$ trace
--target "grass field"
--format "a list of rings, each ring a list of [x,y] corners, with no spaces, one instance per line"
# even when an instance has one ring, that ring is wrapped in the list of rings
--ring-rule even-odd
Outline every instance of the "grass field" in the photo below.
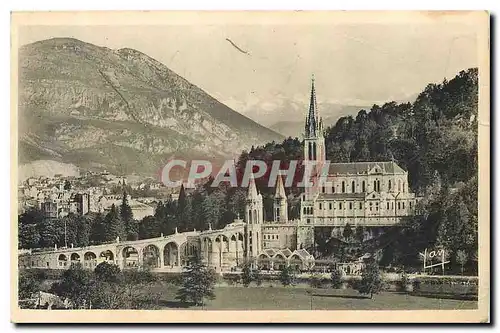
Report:
[[[315,289],[296,287],[235,287],[219,287],[215,288],[216,299],[207,302],[203,309],[212,310],[332,310],[389,310],[442,309],[477,309],[477,301],[468,301],[422,297],[390,292],[382,292],[371,299],[363,297],[357,292],[351,289],[342,290],[324,289]],[[181,308],[181,304],[174,299],[177,288],[171,285],[158,285],[153,290],[161,295],[159,305],[163,308]]]

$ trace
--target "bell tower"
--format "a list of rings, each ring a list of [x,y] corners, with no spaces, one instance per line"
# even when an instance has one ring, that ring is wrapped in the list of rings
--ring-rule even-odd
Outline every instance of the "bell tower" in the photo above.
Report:
[[[326,160],[325,145],[323,126],[323,120],[319,116],[316,98],[315,83],[315,79],[313,74],[311,82],[311,90],[309,111],[306,117],[304,139],[304,160],[311,161],[317,161],[320,165]]]
[[[263,204],[262,195],[258,193],[253,176],[250,180],[246,202],[245,216],[246,218],[246,249],[247,259],[250,260],[257,257],[262,250],[262,233],[263,211]]]

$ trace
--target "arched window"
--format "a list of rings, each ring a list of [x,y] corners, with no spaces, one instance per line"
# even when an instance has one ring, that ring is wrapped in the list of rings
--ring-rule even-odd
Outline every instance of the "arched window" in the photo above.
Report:
[[[392,182],[390,179],[388,182],[388,190],[391,191],[392,183]]]
[[[335,193],[335,185],[332,185],[332,193]]]
[[[401,180],[398,180],[398,192],[401,192]]]
[[[366,192],[366,188],[365,181],[362,181],[362,192]]]
[[[399,201],[397,205],[398,210],[401,209],[401,204]]]
[[[380,192],[380,180],[377,180],[377,192]]]
[[[307,211],[305,206],[303,209],[303,214],[307,214]]]
[[[339,203],[339,209],[342,209],[342,203]]]
[[[351,192],[354,193],[355,193],[355,181],[352,181],[351,186]]]
[[[377,191],[377,182],[375,179],[373,182],[373,191]]]
[[[326,191],[325,186],[322,186],[322,193],[325,193]]]
[[[321,211],[322,207],[322,203],[319,203],[319,208]]]
[[[308,160],[312,160],[312,144],[310,141],[308,144]]]
[[[313,146],[313,160],[316,160],[317,158],[316,151],[317,153],[316,148],[316,144],[314,141]]]
[[[252,212],[251,208],[248,212],[249,219],[248,223],[252,223]]]
[[[342,193],[345,193],[345,181],[342,181]]]

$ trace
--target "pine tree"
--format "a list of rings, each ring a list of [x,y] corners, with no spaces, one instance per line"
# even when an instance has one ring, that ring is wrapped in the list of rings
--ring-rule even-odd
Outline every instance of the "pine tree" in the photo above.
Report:
[[[133,218],[133,214],[130,206],[128,202],[127,193],[124,191],[122,201],[120,208],[120,217],[126,233],[126,240],[136,240],[138,237],[138,226],[136,222]]]
[[[121,219],[120,218],[116,208],[113,203],[110,210],[107,214],[105,218],[105,241],[114,241],[118,236],[122,240],[126,240],[126,231]]]
[[[100,244],[106,241],[106,227],[104,223],[104,219],[101,213],[98,213],[95,218],[93,223],[92,224],[90,234],[90,242],[93,244]]]
[[[214,287],[215,283],[215,277],[214,272],[206,267],[201,261],[201,259],[198,254],[196,254],[190,258],[187,268],[185,266],[182,276],[182,287],[178,290],[176,298],[177,299],[184,303],[194,303],[194,305],[203,305],[206,298],[207,299],[215,299]]]
[[[184,186],[181,184],[179,195],[177,202],[177,216],[178,224],[177,226],[179,231],[186,231],[187,229],[187,223],[188,223],[187,219],[185,215],[185,212],[187,204],[187,198]]]
[[[362,294],[369,294],[371,299],[373,295],[378,293],[382,290],[383,284],[380,273],[379,269],[378,264],[375,260],[371,260],[367,265],[365,269],[362,274],[362,278],[358,290]]]
[[[82,217],[78,217],[76,220],[76,245],[79,246],[88,246],[90,242],[90,235],[91,231],[90,229],[89,222],[86,218]]]

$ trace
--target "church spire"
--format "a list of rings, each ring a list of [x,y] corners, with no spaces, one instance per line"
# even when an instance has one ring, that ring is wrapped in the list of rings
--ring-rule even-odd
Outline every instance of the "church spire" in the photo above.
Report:
[[[315,87],[315,79],[313,73],[311,81],[311,90],[309,110],[308,115],[306,119],[305,129],[305,133],[306,137],[315,137],[320,135],[322,125],[322,121],[319,117],[318,109],[317,105]]]
[[[278,175],[276,189],[275,194],[275,198],[286,198],[286,194],[283,183],[282,176],[280,175]]]
[[[250,199],[256,199],[258,198],[258,194],[256,186],[255,181],[253,174],[251,174],[251,176],[249,180],[249,184],[247,198]]]

